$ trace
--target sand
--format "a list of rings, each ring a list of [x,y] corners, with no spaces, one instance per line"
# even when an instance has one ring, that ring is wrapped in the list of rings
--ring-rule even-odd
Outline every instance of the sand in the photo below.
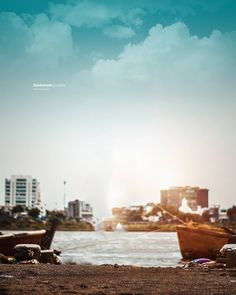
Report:
[[[94,266],[86,265],[48,265],[44,264],[36,265],[2,265],[0,267],[0,295],[11,294],[22,294],[26,295],[39,294],[98,294],[96,295],[110,294],[129,295],[134,294],[138,295],[145,294],[183,294],[187,295],[192,294],[214,294],[229,295],[236,294],[236,269],[212,269],[208,270],[191,268],[192,269],[172,268],[148,268],[127,266],[109,265]]]

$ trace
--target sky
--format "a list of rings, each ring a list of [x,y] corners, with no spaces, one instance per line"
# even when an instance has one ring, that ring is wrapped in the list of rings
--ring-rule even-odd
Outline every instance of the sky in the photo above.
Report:
[[[49,209],[63,209],[64,181],[67,201],[78,199],[85,200],[91,204],[97,217],[110,216],[112,207],[160,201],[160,190],[173,186],[197,186],[209,189],[209,202],[227,208],[236,204],[235,166],[236,162],[236,2],[232,0],[112,0],[57,0],[35,0],[0,0],[0,9],[0,204],[4,204],[4,180],[14,174],[31,175],[40,181],[42,202]]]

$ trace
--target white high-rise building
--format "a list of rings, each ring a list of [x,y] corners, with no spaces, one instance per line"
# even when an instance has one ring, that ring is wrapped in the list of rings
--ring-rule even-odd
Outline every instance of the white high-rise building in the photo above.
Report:
[[[12,175],[10,179],[5,179],[5,205],[8,206],[13,206],[20,205],[25,206],[29,208],[37,207],[39,208],[41,203],[40,196],[40,186],[38,180],[27,175]]]

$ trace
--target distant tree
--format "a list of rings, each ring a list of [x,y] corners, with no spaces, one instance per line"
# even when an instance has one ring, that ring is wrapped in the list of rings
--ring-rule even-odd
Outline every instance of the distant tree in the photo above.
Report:
[[[12,208],[12,214],[15,214],[20,213],[25,211],[24,207],[20,205],[16,205],[16,206]]]
[[[10,215],[6,213],[4,209],[4,207],[3,207],[1,208],[0,209],[0,217],[4,217]]]
[[[6,212],[3,206],[1,209],[0,207],[0,219],[4,219],[8,217],[9,217],[10,213],[9,215],[9,212]]]
[[[31,208],[33,209],[29,209],[28,212],[28,216],[33,217],[31,218],[37,219],[38,218],[40,213],[40,209],[36,208]]]
[[[46,215],[49,221],[51,221],[56,218],[57,219],[61,221],[64,221],[66,218],[65,214],[63,213],[65,212],[54,210],[52,211],[46,210]]]

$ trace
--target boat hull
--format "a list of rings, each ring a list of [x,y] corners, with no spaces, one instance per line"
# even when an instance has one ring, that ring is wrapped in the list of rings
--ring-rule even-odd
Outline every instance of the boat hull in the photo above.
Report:
[[[232,234],[222,231],[216,231],[209,229],[187,226],[177,226],[177,232],[181,253],[183,258],[186,259],[206,258],[215,259],[217,255],[217,252],[221,249],[223,245],[227,244]]]
[[[36,244],[41,245],[46,232],[45,230],[37,230],[39,231],[35,231],[24,233],[8,234],[0,235],[0,253],[5,255],[8,256],[13,256],[14,254],[14,246],[18,244]]]

